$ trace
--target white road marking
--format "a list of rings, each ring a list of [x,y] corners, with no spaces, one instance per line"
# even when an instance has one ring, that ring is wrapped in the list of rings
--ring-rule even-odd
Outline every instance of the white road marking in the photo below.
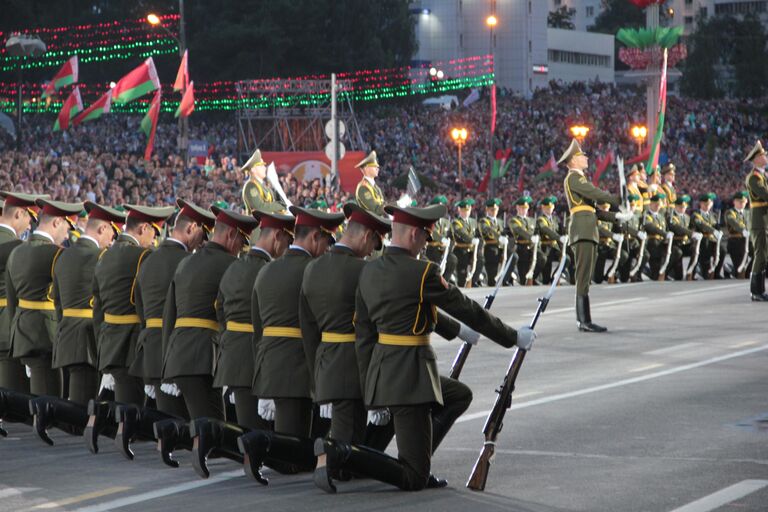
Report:
[[[675,509],[671,512],[708,512],[732,502],[768,486],[768,480],[744,480],[700,499]]]
[[[22,490],[15,488],[8,488],[0,490],[0,499],[18,495],[22,494]]]
[[[668,294],[671,296],[680,296],[684,295],[695,294],[708,291],[721,290],[738,287],[743,287],[745,290],[745,294],[747,288],[746,283],[737,283],[735,284],[708,287],[704,288],[698,288],[679,292],[675,292]]]
[[[117,499],[107,502],[100,503],[89,507],[85,507],[77,510],[84,512],[104,512],[131,505],[199,488],[204,487],[235,478],[244,476],[244,471],[241,469],[233,471],[226,472],[216,475],[212,475],[209,479],[192,481],[171,486],[165,488]]]
[[[672,367],[665,370],[636,377],[621,380],[601,385],[586,388],[570,392],[558,394],[520,403],[513,403],[509,410],[517,410],[550,403],[562,400],[642,382],[683,372],[743,356],[763,351],[768,350],[768,345],[762,345],[755,348],[739,351],[689,364]],[[463,415],[455,423],[471,421],[475,419],[486,417],[491,411],[487,410]]]
[[[740,348],[755,345],[759,342],[755,341],[747,341],[745,342],[740,343],[733,345],[731,345],[730,348]]]
[[[678,351],[683,349],[701,345],[697,342],[688,342],[690,343],[685,343],[671,346],[646,352],[643,353],[646,355],[659,355]]]
[[[608,307],[616,305],[632,303],[647,300],[647,297],[634,297],[636,298],[625,299],[607,302],[600,303],[591,305],[592,309]],[[554,309],[545,311],[544,315],[549,315],[561,313],[566,312],[575,312],[575,306],[570,306],[570,307]],[[525,317],[531,317],[533,313],[527,312],[526,313],[519,315]]]
[[[662,367],[665,365],[660,363],[654,363],[656,364],[652,364],[629,370],[630,373],[635,373],[642,372]]]
[[[111,487],[100,490],[83,494],[68,498],[43,503],[34,507],[29,510],[60,508],[77,503],[94,499],[126,491],[131,489],[131,487]]]

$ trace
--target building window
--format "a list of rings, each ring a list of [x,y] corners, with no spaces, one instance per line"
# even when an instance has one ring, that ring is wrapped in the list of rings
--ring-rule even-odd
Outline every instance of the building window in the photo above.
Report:
[[[554,6],[557,7],[561,6],[562,2],[562,0],[554,0]]]
[[[550,49],[548,52],[548,56],[549,62],[553,62],[598,67],[611,68],[611,60],[610,56],[604,55],[591,54],[576,52],[561,50],[556,50]]]
[[[686,16],[685,15],[684,20],[685,25],[692,25],[693,23],[693,17],[691,16]]]
[[[532,53],[532,44],[531,40],[528,40],[528,52],[531,53]]]
[[[704,19],[706,19],[708,16],[708,8],[706,7],[701,7],[700,10],[700,16]]]
[[[692,5],[693,4],[693,0],[685,0],[685,5],[688,6]]]
[[[586,16],[590,18],[593,17],[594,17],[594,6],[586,6]]]
[[[461,49],[462,47],[463,49],[463,33],[460,33],[459,45]]]
[[[768,6],[764,0],[760,1],[736,2],[723,3],[715,5],[715,15],[742,15],[760,13],[765,13]]]

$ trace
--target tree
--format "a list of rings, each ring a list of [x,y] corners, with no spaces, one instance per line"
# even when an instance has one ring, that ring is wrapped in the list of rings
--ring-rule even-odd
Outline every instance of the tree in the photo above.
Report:
[[[575,27],[573,21],[573,17],[576,13],[576,9],[565,6],[561,6],[561,7],[548,13],[547,23],[549,28],[555,28],[573,30]]]
[[[761,22],[754,18],[746,17],[743,21],[739,22],[733,34],[734,41],[731,62],[734,68],[734,74],[736,86],[733,94],[740,97],[760,97],[766,92],[766,82],[768,78],[768,72],[763,64],[768,56],[766,52],[766,44],[767,40],[764,27]]]
[[[602,10],[595,20],[595,24],[587,29],[591,31],[615,35],[620,28],[641,27],[645,26],[645,16],[644,11],[626,0],[601,0]]]

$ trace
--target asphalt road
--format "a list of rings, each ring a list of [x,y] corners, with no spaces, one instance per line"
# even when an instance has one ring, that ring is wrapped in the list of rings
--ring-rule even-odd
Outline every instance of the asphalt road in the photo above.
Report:
[[[339,484],[339,494],[327,495],[315,488],[308,475],[273,475],[266,489],[246,478],[237,463],[211,460],[212,478],[199,480],[182,452],[180,469],[165,468],[150,443],[136,444],[137,460],[128,462],[106,441],[99,456],[88,453],[82,440],[54,431],[55,447],[45,446],[22,425],[9,425],[10,437],[0,440],[0,510],[222,511],[249,509],[340,511],[381,510],[455,511],[476,510],[537,511],[767,511],[768,505],[768,339],[764,323],[768,306],[749,302],[747,281],[687,282],[595,286],[591,295],[593,319],[611,329],[605,334],[584,334],[576,332],[572,287],[560,287],[537,329],[539,337],[522,369],[485,492],[467,491],[464,484],[482,444],[481,428],[512,354],[483,338],[472,353],[461,378],[474,390],[474,403],[449,434],[433,459],[433,472],[449,480],[450,488],[405,494],[368,479]],[[529,321],[544,287],[503,289],[492,310],[515,327]],[[441,367],[447,372],[458,345],[433,338]],[[471,290],[470,295],[479,300],[488,290]]]

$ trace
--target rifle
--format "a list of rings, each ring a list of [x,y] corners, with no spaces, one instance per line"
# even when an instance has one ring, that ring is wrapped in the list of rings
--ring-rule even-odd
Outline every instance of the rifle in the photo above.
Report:
[[[745,272],[746,268],[749,258],[749,247],[750,237],[746,235],[745,240],[744,255],[740,264],[737,268],[737,276],[741,279],[745,278]]]
[[[467,280],[465,283],[465,288],[471,288],[473,285],[473,279],[477,266],[479,239],[475,237],[472,240],[473,250],[472,257],[472,261]]]
[[[497,391],[498,395],[484,426],[483,431],[485,442],[466,485],[471,490],[484,491],[492,458],[494,454],[496,439],[503,426],[503,420],[507,409],[511,407],[512,395],[515,388],[515,382],[527,351],[523,349],[516,347],[502,385]],[[557,288],[557,284],[564,268],[566,255],[564,250],[561,255],[560,263],[550,286],[545,296],[538,299],[538,307],[529,325],[530,329],[534,329],[541,314],[545,311],[552,296]]]
[[[533,248],[532,259],[531,257],[530,267],[527,272],[525,278],[525,286],[533,286],[533,279],[537,264],[540,240],[539,240],[534,243]]]
[[[614,260],[610,269],[607,276],[608,283],[614,284],[616,281],[616,277],[615,277],[618,267],[620,260],[621,252],[621,248],[624,241],[624,235],[620,233],[620,239],[617,244],[616,252],[614,256]]]
[[[697,265],[700,253],[700,249],[702,238],[699,238],[696,242],[688,267],[686,271],[685,279],[691,281],[694,279],[695,275],[696,265]]]
[[[634,280],[635,276],[637,275],[640,270],[641,265],[642,266],[645,249],[646,246],[647,236],[641,240],[637,261],[634,267],[630,271],[630,279]]]
[[[722,231],[717,231],[715,237],[715,253],[713,258],[711,262],[710,268],[708,272],[707,279],[714,279],[715,275],[716,268],[720,258],[720,245],[722,237]]]
[[[665,258],[663,265],[660,269],[657,281],[666,281],[666,274],[667,268],[671,258],[671,254],[673,245],[673,238],[669,238],[667,242],[667,246]]]
[[[450,374],[450,378],[454,379],[458,379],[472,347],[473,346],[465,341],[460,348],[452,364]],[[496,285],[493,292],[486,297],[483,305],[484,309],[489,310],[491,307],[497,295],[503,281],[503,277],[507,272],[514,259],[513,258],[509,258],[502,271],[501,277],[497,279]]]

